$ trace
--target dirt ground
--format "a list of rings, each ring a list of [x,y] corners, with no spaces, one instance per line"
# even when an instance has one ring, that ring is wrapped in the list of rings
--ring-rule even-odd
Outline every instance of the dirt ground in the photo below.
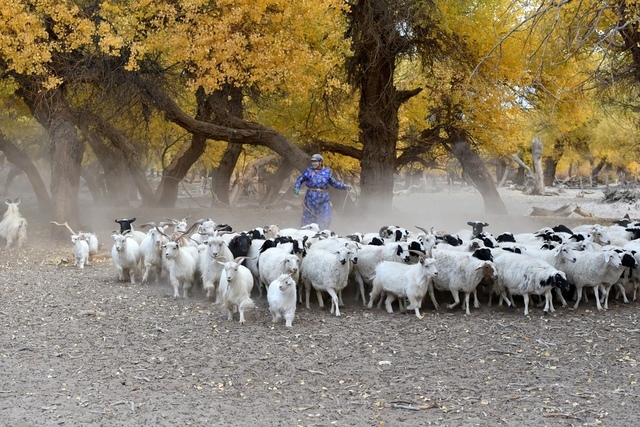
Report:
[[[637,362],[640,332],[637,303],[610,302],[610,310],[597,312],[593,298],[576,310],[560,307],[553,315],[544,315],[541,308],[532,308],[530,316],[523,316],[522,303],[518,310],[486,306],[487,296],[481,294],[482,307],[466,317],[461,309],[436,311],[426,302],[423,321],[413,315],[366,309],[348,293],[339,319],[312,302],[310,311],[299,305],[292,328],[272,323],[265,297],[253,296],[258,307],[248,312],[246,325],[227,320],[226,311],[208,301],[198,289],[189,299],[173,299],[169,284],[147,285],[120,283],[108,253],[95,259],[84,271],[74,267],[70,243],[51,240],[47,220],[27,204],[22,211],[30,224],[27,248],[0,252],[0,426],[167,426],[188,425],[327,426],[470,425],[559,426],[588,425],[627,426],[636,424],[640,391]],[[393,216],[361,218],[343,214],[338,205],[334,224],[337,232],[373,231],[389,223],[451,230],[466,229],[466,220],[486,219],[491,225],[486,231],[533,231],[544,225],[605,221],[600,218],[527,218],[523,199],[504,198],[514,215],[485,218],[478,194],[443,194],[398,198]],[[114,218],[136,216],[138,223],[172,217],[211,217],[241,230],[263,225],[298,226],[300,210],[241,208],[236,210],[188,207],[166,211],[114,209],[87,204],[83,220],[109,249]],[[526,202],[557,208],[563,201],[543,198]],[[450,295],[438,294],[441,303],[450,301]]]

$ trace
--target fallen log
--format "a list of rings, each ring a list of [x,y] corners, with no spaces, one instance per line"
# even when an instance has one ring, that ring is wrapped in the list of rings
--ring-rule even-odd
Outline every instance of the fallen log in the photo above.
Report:
[[[567,217],[573,213],[585,217],[592,217],[593,215],[589,212],[577,205],[573,204],[567,204],[555,210],[539,207],[534,206],[530,216],[556,216]]]

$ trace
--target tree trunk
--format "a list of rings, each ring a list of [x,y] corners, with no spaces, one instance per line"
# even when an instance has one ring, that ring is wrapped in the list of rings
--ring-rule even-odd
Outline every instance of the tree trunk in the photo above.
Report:
[[[51,212],[52,208],[51,199],[46,188],[46,186],[37,168],[33,163],[30,158],[21,151],[12,143],[5,139],[4,135],[0,132],[0,151],[2,151],[10,162],[23,171],[27,176],[37,198],[40,209],[46,212]]]
[[[450,147],[451,152],[461,164],[465,175],[469,177],[482,196],[485,206],[485,212],[488,214],[494,214],[507,215],[507,209],[499,194],[492,178],[479,155],[473,150],[468,142],[460,137],[454,137],[453,142]]]
[[[225,83],[221,89],[216,91],[210,96],[208,101],[214,113],[214,122],[219,125],[230,125],[228,118],[243,120],[244,116],[243,96],[242,89]],[[219,166],[214,171],[212,182],[212,193],[216,195],[221,202],[229,204],[229,197],[230,183],[232,175],[243,148],[242,144],[236,144],[229,142],[222,156]]]
[[[226,204],[229,204],[229,194],[231,177],[243,148],[242,144],[238,144],[228,143],[220,162],[218,168],[214,169],[214,172],[212,176],[212,193],[215,194],[218,200]]]
[[[53,215],[53,219],[58,222],[67,221],[73,229],[79,229],[80,223],[78,199],[81,163],[85,146],[79,141],[76,128],[66,107],[59,104],[54,110],[49,127],[51,162],[51,188]],[[57,230],[52,233],[57,236],[67,235],[56,226]]]
[[[557,161],[552,157],[545,157],[544,162],[544,186],[552,186],[555,182],[555,177],[557,169]]]
[[[532,159],[534,170],[534,180],[535,185],[536,193],[541,195],[545,193],[544,173],[542,163],[542,157],[543,145],[541,139],[535,135],[532,140],[531,150],[532,152]]]

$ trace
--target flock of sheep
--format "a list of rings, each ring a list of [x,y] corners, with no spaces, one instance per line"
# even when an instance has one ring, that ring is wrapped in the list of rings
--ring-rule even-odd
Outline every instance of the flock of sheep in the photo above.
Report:
[[[143,224],[149,230],[145,233],[132,227],[133,220],[119,220],[121,231],[113,234],[114,242],[111,254],[121,280],[158,282],[165,274],[173,287],[175,297],[187,298],[194,285],[201,286],[208,296],[227,309],[229,321],[238,313],[240,323],[245,323],[245,311],[255,306],[251,293],[256,287],[260,299],[265,288],[273,322],[284,319],[287,327],[292,325],[297,305],[303,303],[310,309],[310,291],[315,290],[319,306],[324,307],[325,294],[329,295],[330,312],[340,317],[343,291],[350,283],[355,286],[357,298],[370,308],[384,304],[390,314],[396,302],[400,310],[412,310],[419,319],[424,299],[428,294],[435,308],[439,309],[435,290],[451,293],[454,301],[446,306],[450,309],[460,305],[469,316],[472,296],[474,307],[479,308],[478,287],[486,287],[491,298],[496,295],[499,304],[514,306],[514,296],[523,296],[525,315],[529,313],[529,301],[532,296],[548,312],[554,312],[554,298],[565,307],[565,296],[573,295],[576,309],[581,300],[588,298],[586,290],[592,291],[598,309],[607,308],[610,290],[615,286],[626,303],[626,287],[632,288],[634,301],[640,279],[638,267],[640,248],[635,224],[628,221],[609,226],[589,225],[572,229],[562,226],[541,229],[533,233],[491,235],[482,229],[489,224],[479,221],[469,222],[470,228],[455,235],[436,232],[417,227],[419,233],[395,226],[385,226],[375,233],[354,233],[341,237],[312,223],[302,228],[279,229],[276,225],[239,232],[210,220],[198,220],[189,226],[186,219]],[[87,245],[83,245],[83,253],[88,255]]]
[[[112,259],[121,281],[157,283],[165,276],[173,288],[173,296],[187,298],[195,285],[201,287],[209,298],[225,307],[230,321],[238,314],[240,323],[245,323],[245,311],[255,306],[251,295],[255,287],[261,299],[264,289],[274,322],[284,319],[287,328],[293,325],[297,305],[304,302],[309,309],[311,289],[315,290],[319,306],[324,307],[325,293],[330,297],[330,312],[340,317],[343,291],[350,283],[355,287],[357,298],[370,308],[384,304],[390,314],[396,302],[400,310],[412,310],[419,319],[424,298],[428,295],[434,307],[439,310],[435,290],[452,293],[453,302],[446,306],[450,309],[460,305],[469,316],[472,296],[474,307],[479,308],[478,287],[489,291],[489,306],[495,296],[500,304],[514,307],[514,296],[523,296],[525,315],[529,313],[529,300],[533,297],[548,312],[554,312],[554,300],[566,307],[566,296],[575,298],[574,308],[592,292],[598,309],[607,309],[611,289],[617,289],[617,296],[627,303],[627,290],[632,290],[635,302],[640,281],[640,224],[625,219],[608,226],[587,225],[570,228],[560,225],[530,233],[493,235],[483,230],[489,224],[479,221],[467,222],[472,227],[454,234],[446,234],[417,227],[418,232],[395,226],[386,226],[373,233],[354,233],[341,237],[328,230],[319,230],[316,224],[295,228],[280,229],[274,225],[234,233],[227,224],[217,224],[211,219],[198,220],[189,226],[186,219],[140,225],[148,231],[133,229],[133,219],[117,220],[121,231],[113,233]],[[8,207],[0,224],[0,234],[7,242],[7,248],[20,247],[25,243],[27,222],[18,211],[20,199],[6,201]],[[83,269],[91,256],[98,252],[98,239],[94,233],[76,233],[66,224],[53,223],[70,229],[75,265]]]

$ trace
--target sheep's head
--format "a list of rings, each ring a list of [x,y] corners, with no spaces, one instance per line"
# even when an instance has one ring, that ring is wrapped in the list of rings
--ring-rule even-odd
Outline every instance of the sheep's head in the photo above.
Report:
[[[481,277],[484,279],[492,279],[496,277],[497,273],[496,267],[495,266],[492,262],[488,261],[483,261],[482,264],[476,269],[481,271]]]
[[[175,258],[178,254],[180,249],[180,246],[178,242],[171,241],[162,245],[163,251],[163,256],[167,259],[171,259]]]
[[[296,284],[294,280],[291,276],[291,274],[286,274],[286,273],[281,275],[278,279],[276,279],[278,283],[278,289],[283,293],[294,291],[295,289]]]
[[[120,232],[123,233],[127,231],[132,229],[131,224],[137,219],[134,217],[130,219],[119,219],[121,220],[116,219],[115,222],[119,224],[120,224]]]

